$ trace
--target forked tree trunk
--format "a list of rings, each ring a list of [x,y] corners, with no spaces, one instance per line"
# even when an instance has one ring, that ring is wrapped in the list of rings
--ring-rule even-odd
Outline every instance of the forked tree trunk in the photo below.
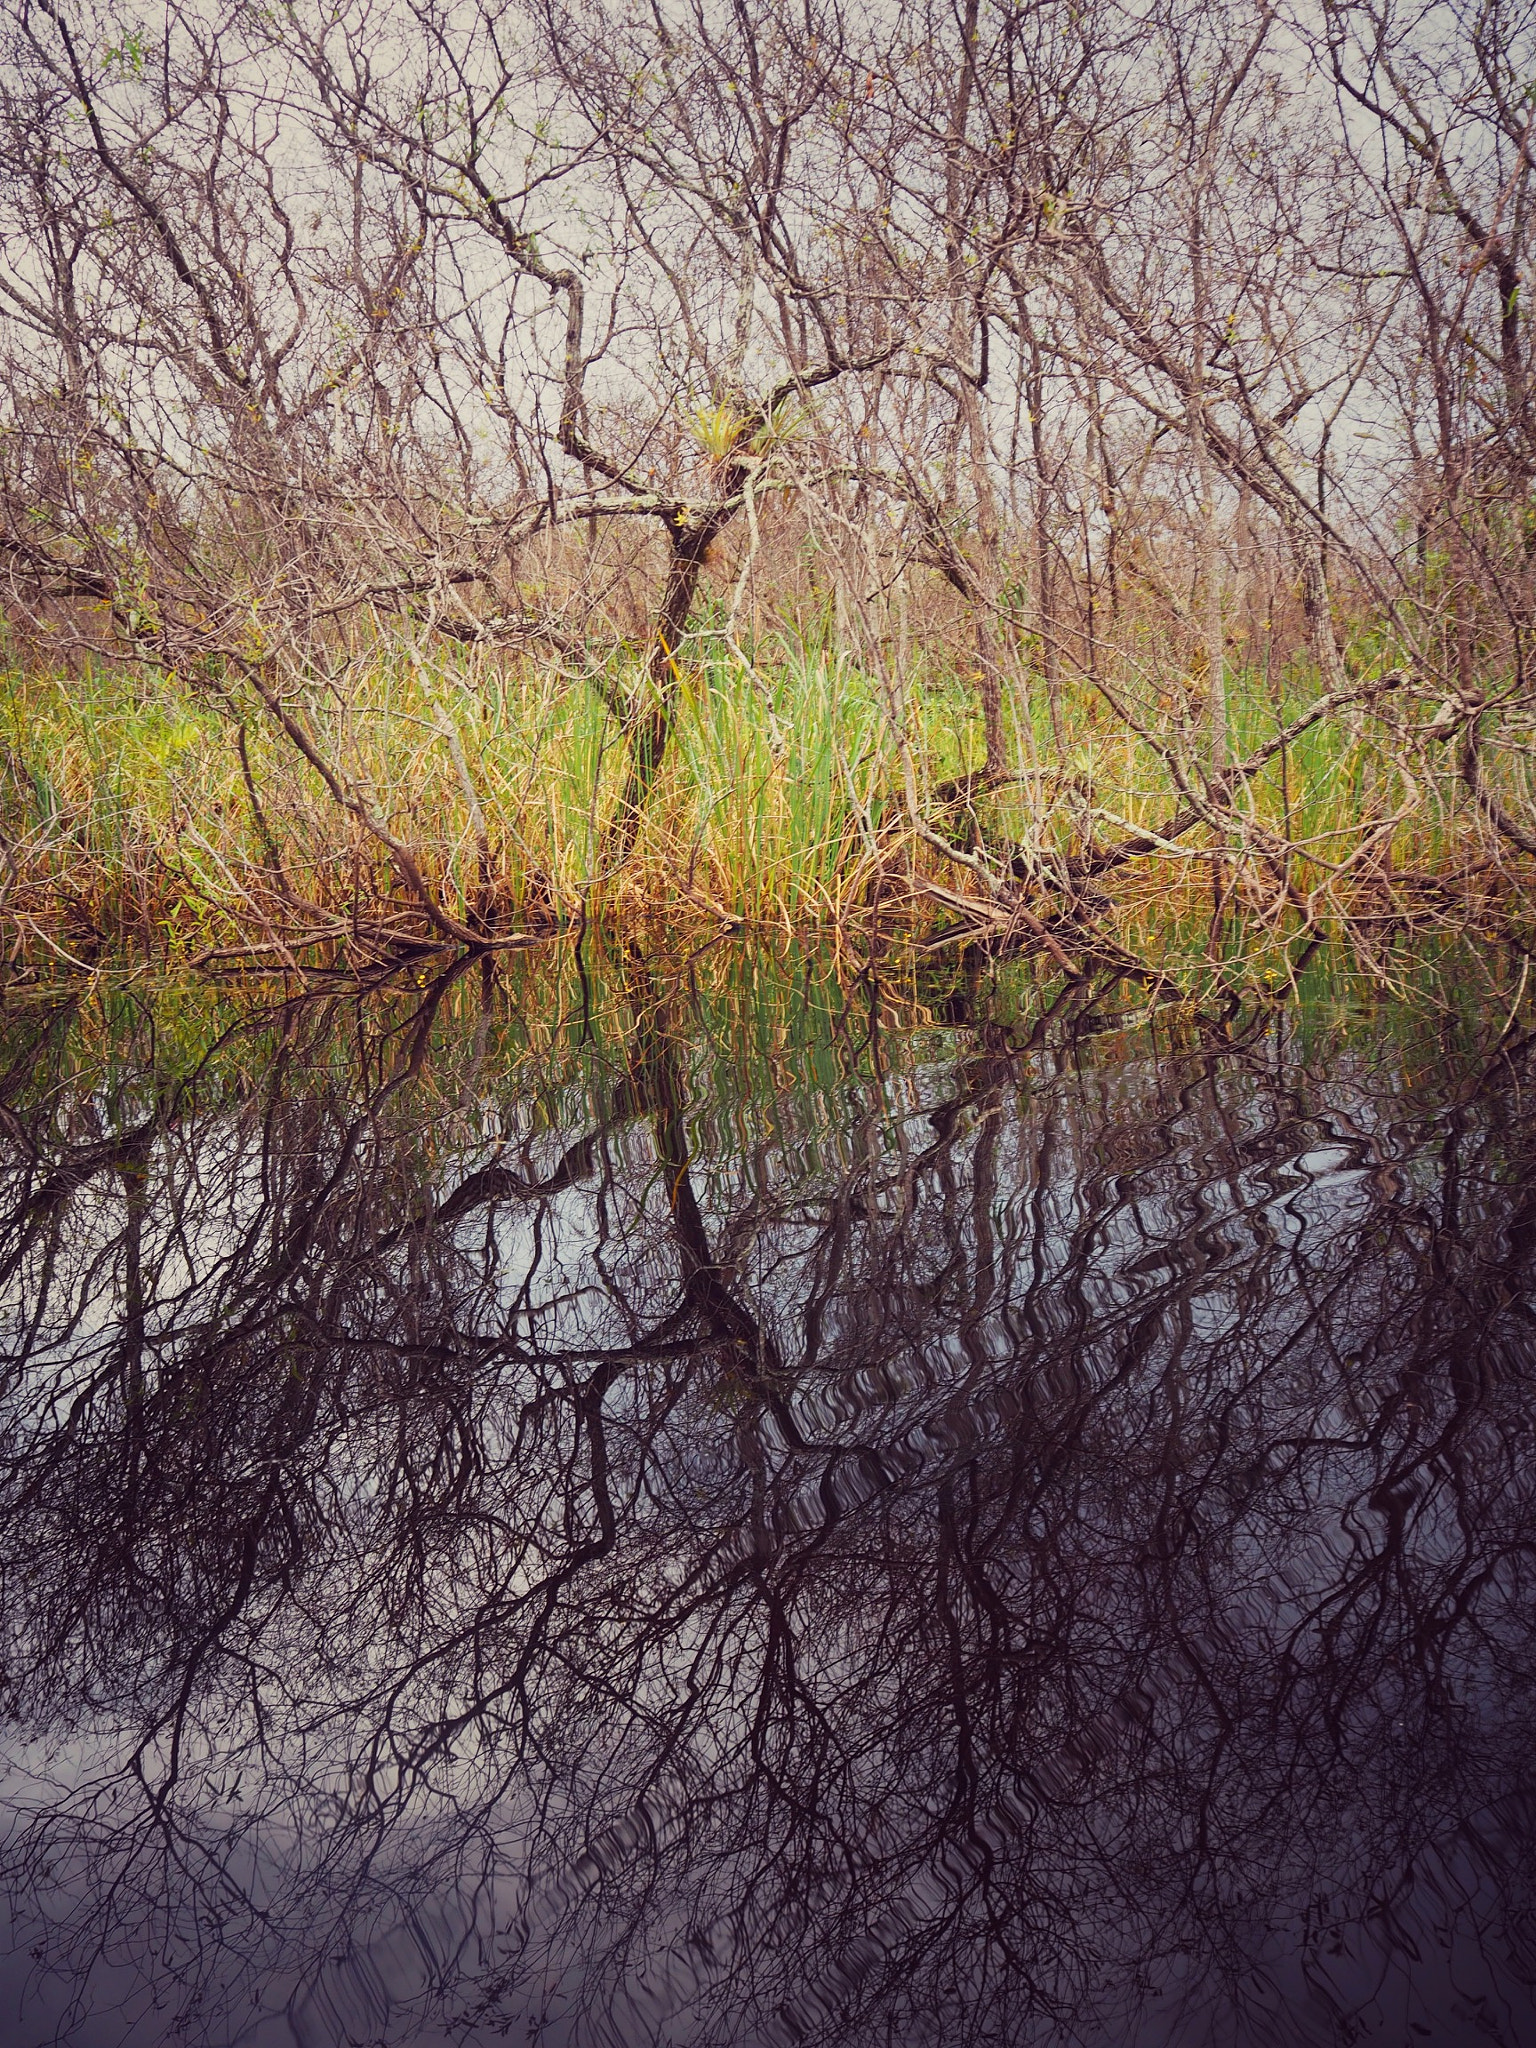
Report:
[[[644,676],[644,697],[627,724],[630,757],[624,790],[616,812],[604,834],[601,865],[607,872],[622,865],[634,850],[649,795],[663,765],[671,733],[680,676],[677,654],[687,631],[703,566],[713,541],[730,515],[724,514],[689,523],[669,521],[670,553],[666,580],[651,635]]]

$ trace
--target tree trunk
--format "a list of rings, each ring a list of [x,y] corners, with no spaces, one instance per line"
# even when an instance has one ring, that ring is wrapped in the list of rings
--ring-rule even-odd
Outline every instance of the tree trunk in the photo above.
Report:
[[[633,851],[649,794],[662,767],[669,742],[680,674],[676,654],[686,632],[704,562],[723,519],[717,518],[691,523],[669,520],[670,554],[667,575],[645,665],[644,695],[627,725],[630,758],[625,787],[617,811],[604,836],[601,864],[606,871],[622,865]]]

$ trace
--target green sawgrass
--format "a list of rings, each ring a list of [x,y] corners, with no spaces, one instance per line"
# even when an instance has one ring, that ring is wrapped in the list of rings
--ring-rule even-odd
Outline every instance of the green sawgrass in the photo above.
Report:
[[[910,884],[925,876],[965,892],[969,877],[912,831],[909,796],[952,837],[1033,863],[1118,837],[1117,820],[1156,827],[1178,808],[1178,792],[1158,749],[1124,728],[1087,682],[1068,688],[1066,756],[1053,759],[1043,685],[1027,677],[1007,707],[1015,777],[958,813],[944,798],[981,757],[973,678],[939,653],[918,655],[898,683],[867,668],[825,628],[781,630],[749,646],[718,631],[695,634],[679,667],[669,751],[630,858],[605,872],[605,836],[627,776],[626,732],[614,705],[640,701],[639,658],[609,655],[597,679],[545,659],[422,650],[385,638],[350,665],[343,693],[316,684],[294,700],[321,747],[416,855],[447,907],[466,916],[490,885],[499,922],[550,928],[592,912],[632,929],[740,924],[797,932],[897,923],[919,935],[943,918]],[[6,909],[24,922],[22,948],[51,937],[65,956],[94,958],[104,944],[135,943],[169,964],[251,936],[250,888],[270,859],[236,743],[240,726],[264,821],[294,891],[331,911],[405,901],[384,851],[328,798],[317,776],[262,711],[146,669],[95,667],[67,676],[14,665],[0,681],[0,821],[11,856]],[[1408,809],[1389,842],[1373,850],[1372,873],[1451,871],[1485,830],[1458,776],[1455,744],[1420,749],[1406,801],[1398,733],[1358,712],[1307,730],[1244,788],[1240,807],[1298,848],[1287,872],[1299,894],[1324,887],[1375,820]],[[1107,880],[1115,902],[1107,928],[1160,956],[1183,950],[1210,901],[1207,834],[1186,837],[1192,856],[1133,861]],[[1230,747],[1237,758],[1262,744],[1315,695],[1315,679],[1298,663],[1277,679],[1241,669],[1229,678]],[[1169,693],[1163,736],[1193,761],[1204,743],[1177,692]],[[1510,800],[1525,798],[1516,762]]]

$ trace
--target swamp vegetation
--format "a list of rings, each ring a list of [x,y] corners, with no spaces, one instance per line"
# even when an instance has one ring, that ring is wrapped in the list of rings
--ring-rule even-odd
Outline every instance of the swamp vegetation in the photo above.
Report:
[[[174,6],[136,27],[111,10],[7,0],[0,95],[0,587],[6,622],[0,741],[0,911],[16,968],[89,964],[128,948],[163,962],[366,966],[416,949],[519,945],[597,917],[629,930],[972,934],[1041,951],[1075,974],[1089,958],[1167,965],[1230,915],[1281,965],[1326,929],[1389,974],[1397,934],[1447,922],[1517,936],[1529,926],[1536,438],[1531,356],[1533,20],[1514,0],[1095,4],[631,8],[597,0]]]
[[[263,0],[0,0],[0,1907],[0,2033],[27,2048],[491,2048],[1307,2048],[1536,2039],[1536,1400],[1536,676],[1536,5],[1523,0]]]

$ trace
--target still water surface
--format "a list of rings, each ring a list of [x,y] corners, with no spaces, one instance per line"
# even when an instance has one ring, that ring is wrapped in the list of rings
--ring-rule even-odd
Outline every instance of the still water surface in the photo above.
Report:
[[[1149,1007],[1145,990],[914,992],[746,957],[677,973],[558,957],[533,967],[288,1004],[163,991],[13,999],[0,1024],[0,1873],[12,1913],[0,2040],[106,2048],[210,2044],[934,2044],[1531,2043],[1536,2033],[1536,1073],[1501,1016],[1244,1004]]]

